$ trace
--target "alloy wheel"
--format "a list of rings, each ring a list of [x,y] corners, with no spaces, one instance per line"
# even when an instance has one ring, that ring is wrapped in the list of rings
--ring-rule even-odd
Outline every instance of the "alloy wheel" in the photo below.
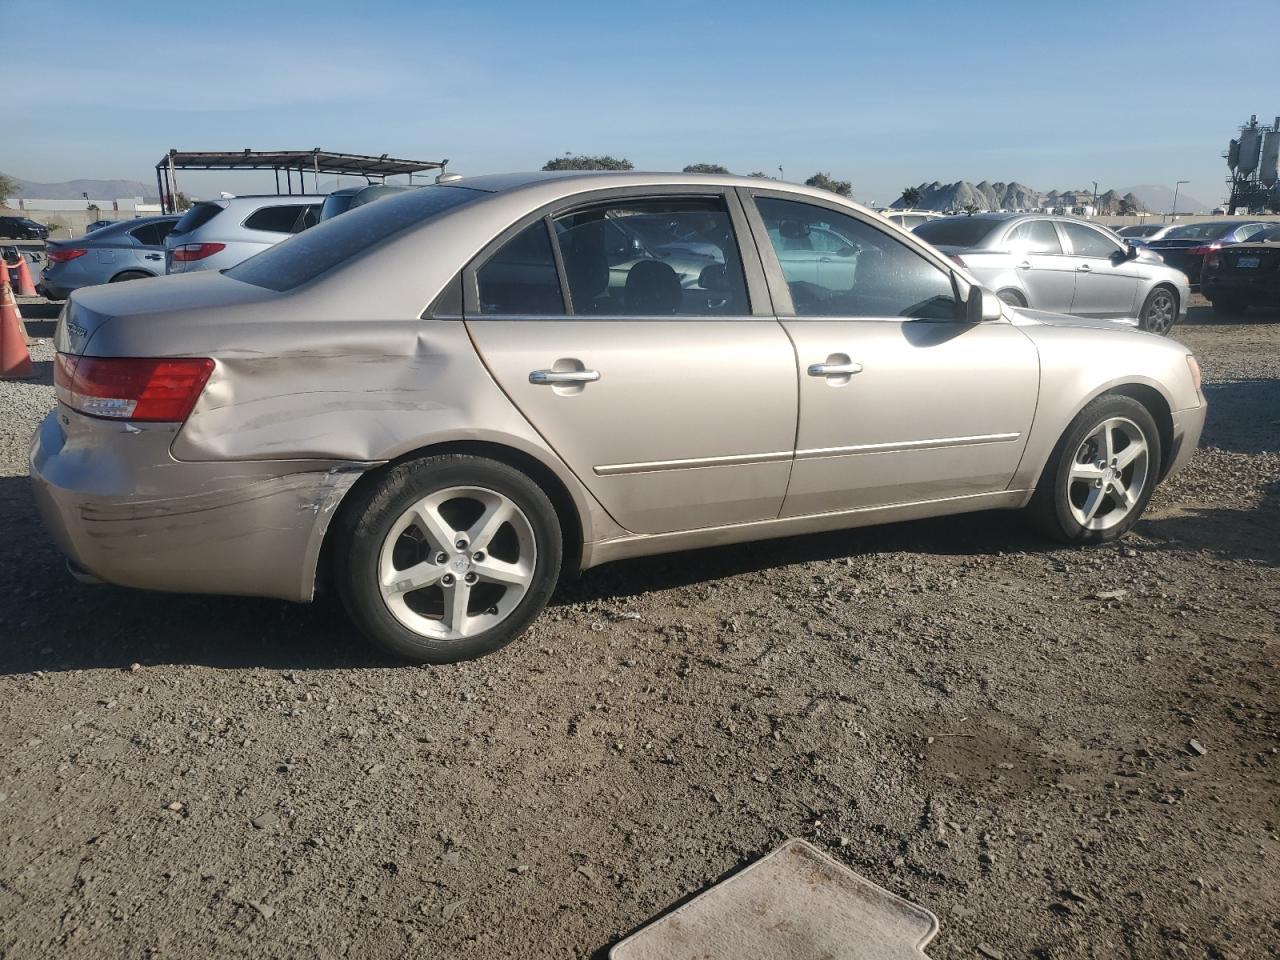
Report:
[[[530,588],[536,567],[536,542],[531,522],[512,499],[495,491],[475,486],[455,486],[436,491],[410,505],[389,529],[379,552],[378,577],[380,593],[389,611],[406,629],[435,640],[459,640],[487,630],[506,620]]]
[[[1164,334],[1171,328],[1176,316],[1176,307],[1173,295],[1166,290],[1160,289],[1153,294],[1148,302],[1146,311],[1142,319],[1143,330],[1158,334]]]
[[[1072,516],[1086,530],[1107,530],[1124,521],[1136,507],[1145,489],[1151,467],[1147,441],[1140,428],[1133,421],[1123,417],[1113,417],[1101,422],[1085,438],[1076,452],[1066,479],[1066,496]]]

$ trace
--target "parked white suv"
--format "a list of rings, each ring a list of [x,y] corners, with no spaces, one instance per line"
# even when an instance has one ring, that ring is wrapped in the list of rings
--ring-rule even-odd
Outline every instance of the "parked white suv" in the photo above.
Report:
[[[269,195],[238,197],[197,202],[183,214],[165,240],[165,265],[168,274],[226,269],[317,223],[325,197],[312,195]]]

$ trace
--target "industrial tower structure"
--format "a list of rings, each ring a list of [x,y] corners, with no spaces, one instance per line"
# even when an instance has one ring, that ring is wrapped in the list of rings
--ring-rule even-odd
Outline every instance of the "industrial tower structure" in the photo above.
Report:
[[[1241,126],[1239,137],[1231,139],[1225,156],[1230,173],[1227,183],[1230,193],[1228,212],[1243,209],[1252,215],[1280,210],[1280,184],[1278,180],[1278,161],[1280,157],[1280,116],[1276,117],[1271,128],[1259,127],[1256,114],[1251,116],[1249,123]]]

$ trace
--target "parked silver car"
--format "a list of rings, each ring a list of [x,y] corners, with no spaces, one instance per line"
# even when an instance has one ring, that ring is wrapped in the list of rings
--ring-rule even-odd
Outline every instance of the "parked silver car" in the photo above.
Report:
[[[940,218],[944,215],[933,211],[885,209],[880,212],[886,219],[907,230],[911,230],[922,224]]]
[[[197,202],[182,215],[166,240],[166,270],[170,274],[227,269],[297,233],[316,225],[325,196],[295,195],[266,195],[237,197]]]
[[[40,425],[29,454],[37,503],[49,528],[80,574],[134,587],[310,600],[319,585],[334,585],[358,626],[389,651],[438,663],[482,655],[514,639],[541,611],[561,574],[639,555],[991,508],[1024,509],[1046,534],[1079,545],[1115,539],[1137,522],[1157,482],[1189,460],[1206,415],[1196,362],[1183,345],[1109,323],[1011,308],[936,250],[863,208],[823,190],[731,176],[580,172],[483,177],[406,192],[347,212],[226,271],[76,292],[55,330],[57,409]],[[832,253],[850,266],[815,275],[786,256],[790,239],[831,234],[846,243]],[[679,240],[682,257],[646,254],[611,229],[633,220]]]
[[[1153,256],[1086,222],[1062,216],[993,213],[943,218],[917,227],[914,232],[965,267],[982,283],[1012,305],[1093,318],[1135,319],[1141,330],[1164,335],[1186,314],[1191,293],[1186,275]]]
[[[46,261],[38,286],[39,290],[51,300],[65,300],[72,291],[87,286],[132,280],[163,275],[165,254],[164,239],[178,220],[178,216],[159,216],[109,223],[79,238],[47,242]]]

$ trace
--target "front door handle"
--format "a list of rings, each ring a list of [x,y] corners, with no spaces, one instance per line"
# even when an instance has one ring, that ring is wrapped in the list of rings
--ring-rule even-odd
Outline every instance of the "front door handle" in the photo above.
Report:
[[[529,375],[529,383],[537,385],[549,385],[582,384],[598,381],[602,375],[597,371],[588,369],[564,371],[546,370],[533,370]]]
[[[809,376],[816,377],[847,376],[862,372],[863,368],[862,364],[855,362],[828,362],[811,364],[807,371]]]
[[[1022,270],[1028,270],[1032,268],[1032,264],[1028,261],[1025,260],[1017,264],[1018,268]]]

